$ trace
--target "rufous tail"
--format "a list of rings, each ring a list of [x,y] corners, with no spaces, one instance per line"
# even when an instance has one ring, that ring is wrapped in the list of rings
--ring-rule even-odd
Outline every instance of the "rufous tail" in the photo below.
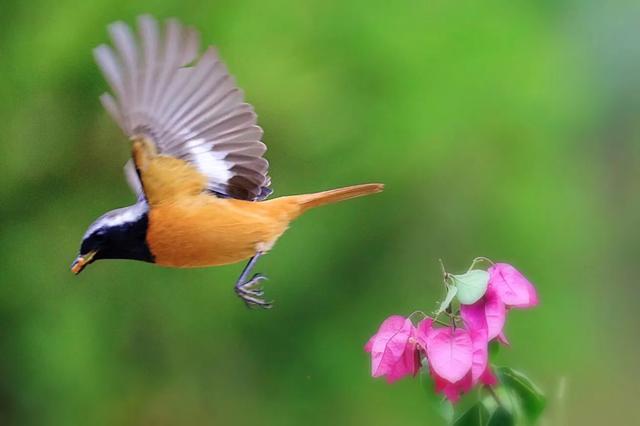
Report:
[[[370,184],[364,184],[335,189],[316,193],[297,196],[296,200],[301,209],[301,213],[311,208],[313,208],[328,204],[334,203],[353,198],[380,192],[384,189],[384,184],[375,183]]]

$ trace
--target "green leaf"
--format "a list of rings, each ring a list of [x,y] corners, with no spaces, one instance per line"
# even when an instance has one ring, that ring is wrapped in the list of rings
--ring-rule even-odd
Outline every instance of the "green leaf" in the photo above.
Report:
[[[515,426],[515,420],[513,415],[503,407],[498,407],[491,415],[486,425],[489,426]]]
[[[445,421],[448,426],[453,422],[454,414],[455,414],[453,404],[444,398],[441,398],[438,405],[437,410],[440,415]]]
[[[457,287],[448,285],[447,288],[447,293],[445,297],[435,315],[437,316],[438,315],[445,311],[449,306],[456,295],[458,291]]]
[[[430,403],[435,411],[445,420],[446,424],[452,424],[454,413],[453,405],[443,397],[435,393],[435,387],[433,381],[430,376],[428,368],[425,363],[421,369],[419,375],[421,384],[427,395],[429,403]]]
[[[484,405],[480,401],[470,408],[457,419],[453,424],[455,426],[486,426],[489,418],[489,414],[487,410]]]
[[[489,275],[487,271],[479,270],[471,270],[466,273],[459,275],[451,275],[453,281],[458,290],[456,295],[461,304],[472,304],[478,301],[486,292],[489,279]]]
[[[501,383],[518,397],[521,402],[522,409],[529,422],[533,423],[537,420],[544,410],[546,403],[546,399],[543,393],[525,374],[507,367],[499,367],[496,371]]]
[[[511,423],[507,424],[520,424],[518,420],[524,418],[522,412],[520,399],[510,390],[504,386],[500,386],[496,388],[493,388],[493,393],[486,389],[486,395],[481,399],[488,412],[492,415],[499,409],[506,411],[511,417]]]

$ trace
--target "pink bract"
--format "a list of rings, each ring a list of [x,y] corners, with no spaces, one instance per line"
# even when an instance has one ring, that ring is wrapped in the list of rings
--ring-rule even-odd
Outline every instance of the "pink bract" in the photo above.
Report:
[[[488,349],[487,330],[482,328],[479,329],[471,330],[470,334],[472,342],[473,353],[472,358],[472,366],[471,370],[472,376],[472,381],[474,385],[478,382],[487,369],[488,365]]]
[[[419,353],[414,342],[408,341],[402,356],[401,359],[392,366],[390,371],[386,375],[386,379],[388,383],[392,383],[406,376],[415,376],[421,367]]]
[[[507,338],[503,331],[497,336],[497,340],[501,343],[506,346],[510,346],[510,343]]]
[[[456,329],[455,331],[448,327],[446,328],[434,328],[430,330],[427,339],[427,346],[426,350],[431,370],[438,376],[451,383],[457,382],[464,378],[467,373],[471,370],[473,350],[471,337],[466,329]]]
[[[469,330],[487,329],[487,337],[489,341],[501,335],[506,319],[506,307],[492,288],[489,288],[484,296],[477,302],[471,305],[461,305],[460,312],[463,320]]]
[[[382,323],[377,333],[369,340],[365,346],[365,351],[371,352],[372,368],[371,373],[373,377],[377,377],[386,376],[388,382],[393,382],[407,375],[415,375],[419,369],[420,365],[415,342],[412,338],[415,334],[415,328],[409,319],[399,316],[391,316]]]
[[[365,352],[371,352],[374,341],[385,333],[393,333],[397,330],[401,329],[404,325],[407,319],[398,315],[392,315],[383,321],[383,322],[379,327],[377,333],[373,335],[365,345]]]
[[[426,317],[419,323],[416,329],[415,334],[415,338],[418,345],[422,350],[426,351],[428,336],[432,328],[433,322],[432,318]]]
[[[487,366],[487,367],[479,379],[480,383],[481,383],[488,386],[495,386],[499,383],[497,378],[489,366]]]
[[[509,264],[501,263],[497,263],[490,267],[488,271],[490,276],[489,281],[489,285],[498,295],[504,304],[510,307],[523,308],[535,307],[538,303],[538,296],[535,288],[518,270]]]
[[[460,398],[460,394],[467,392],[473,387],[472,375],[470,371],[460,380],[454,383],[449,382],[436,374],[433,370],[430,370],[431,377],[434,380],[436,393],[443,393],[449,401],[455,404]]]
[[[455,338],[466,334],[468,336],[471,346],[469,349],[471,352],[471,365],[465,372],[463,368],[454,376],[443,377],[439,371],[437,361],[435,365],[433,361],[438,359],[429,358],[430,374],[434,381],[436,393],[443,393],[448,400],[455,404],[459,399],[461,394],[469,391],[474,386],[479,383],[490,385],[496,385],[495,377],[488,366],[488,349],[487,332],[485,328],[481,328],[467,332],[463,329],[458,329],[453,333],[450,329],[439,329],[434,331],[428,344],[432,346],[445,336],[450,335],[449,343],[456,348]],[[464,372],[464,374],[459,379],[455,379]],[[463,349],[463,353],[467,354],[467,349]],[[455,356],[448,362],[455,361]],[[466,341],[464,345],[466,348]]]

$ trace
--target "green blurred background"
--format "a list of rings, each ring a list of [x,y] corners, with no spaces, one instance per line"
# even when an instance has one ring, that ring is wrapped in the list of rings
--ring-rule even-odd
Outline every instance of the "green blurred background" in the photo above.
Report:
[[[415,379],[392,385],[371,378],[363,344],[387,315],[431,310],[442,295],[437,259],[442,257],[451,272],[464,271],[473,257],[482,255],[516,264],[538,287],[542,303],[537,310],[512,312],[506,329],[513,348],[501,350],[497,362],[525,370],[545,389],[551,401],[547,424],[632,424],[639,387],[637,313],[640,203],[640,8],[639,2],[558,1],[271,1],[4,1],[0,8],[0,425],[176,425],[180,424],[337,425],[441,424]],[[87,225],[104,212],[134,201],[121,173],[131,147],[98,103],[98,97],[107,87],[93,62],[91,48],[107,40],[106,25],[119,18],[131,24],[141,12],[177,17],[201,30],[204,44],[215,44],[261,117],[276,195],[308,192],[377,180],[387,184],[384,194],[314,211],[299,219],[257,269],[270,277],[265,290],[276,302],[273,311],[248,311],[231,290],[242,265],[198,270],[171,270],[128,261],[98,262],[77,278],[68,270]],[[567,381],[563,399],[557,397],[560,380]]]

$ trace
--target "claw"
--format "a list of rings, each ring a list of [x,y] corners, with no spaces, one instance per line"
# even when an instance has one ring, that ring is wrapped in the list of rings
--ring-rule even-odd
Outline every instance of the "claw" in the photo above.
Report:
[[[262,290],[247,290],[243,288],[241,291],[241,293],[252,296],[256,297],[260,297],[264,295],[264,291]]]
[[[268,278],[261,274],[255,274],[251,279],[243,283],[238,283],[235,288],[236,292],[243,300],[248,307],[257,307],[265,309],[270,309],[272,306],[272,302],[268,302],[262,298],[264,292],[260,286],[261,282],[267,280]]]
[[[265,276],[259,273],[256,273],[250,280],[240,286],[244,289],[259,289],[260,283],[263,281],[265,281],[269,279]]]
[[[272,306],[272,302],[268,302],[260,297],[253,296],[247,293],[242,291],[237,291],[238,295],[242,298],[246,305],[250,308],[256,307],[266,309],[270,309]]]

